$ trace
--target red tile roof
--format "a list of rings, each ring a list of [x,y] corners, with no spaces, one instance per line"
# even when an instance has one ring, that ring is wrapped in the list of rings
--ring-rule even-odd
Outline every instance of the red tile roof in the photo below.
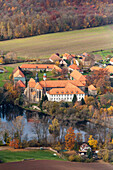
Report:
[[[76,86],[83,87],[84,85],[78,80],[48,80],[45,82],[46,81],[41,81],[39,82],[42,87],[48,87],[53,88],[51,87],[55,88],[60,87],[62,88],[63,86],[63,88],[69,83],[70,83]]]
[[[88,89],[92,90],[96,90],[96,89],[93,85],[89,85],[91,86],[88,86]]]
[[[79,71],[75,70],[69,75],[72,77],[76,80],[78,80],[84,83],[85,83],[86,79],[84,76],[85,75],[82,75]]]
[[[35,88],[37,89],[41,89],[42,91],[43,87],[38,83],[37,82]]]
[[[52,68],[59,72],[62,72],[62,69],[56,65],[54,65],[54,68]]]
[[[107,69],[109,73],[113,73],[113,66],[107,66],[106,69]]]
[[[75,86],[71,86],[71,83],[70,86],[65,87],[67,88],[54,88],[47,92],[49,94],[54,95],[57,94],[55,95],[59,94],[63,94],[61,95],[66,94],[84,94],[84,92],[82,90]]]
[[[57,61],[60,61],[61,59],[58,55],[54,54],[53,53],[49,59],[50,60],[55,61],[53,62]]]
[[[25,76],[21,70],[19,68],[13,75],[13,77],[19,77],[17,76],[21,75],[21,77],[25,77]]]
[[[48,68],[53,69],[54,65],[52,64],[23,64],[19,67],[24,68],[26,68],[30,69],[28,68],[35,69],[36,69],[37,66],[37,69],[47,69]]]
[[[111,57],[110,62],[113,62],[113,58],[112,59]]]
[[[18,87],[26,88],[24,87],[26,87],[24,83],[20,80],[16,83],[17,88]]]
[[[13,70],[13,74],[18,70],[20,70],[20,67],[18,66]]]
[[[74,70],[77,69],[75,70],[79,70],[79,67],[75,64],[73,64],[68,67]]]
[[[101,68],[97,66],[94,66],[90,68],[91,71],[95,71],[96,70],[97,71],[101,69]]]
[[[73,58],[70,54],[66,53],[62,55],[64,56],[62,57],[64,57],[68,60]]]
[[[32,78],[31,78],[28,83],[28,84],[30,88],[35,88],[36,83],[34,79]]]

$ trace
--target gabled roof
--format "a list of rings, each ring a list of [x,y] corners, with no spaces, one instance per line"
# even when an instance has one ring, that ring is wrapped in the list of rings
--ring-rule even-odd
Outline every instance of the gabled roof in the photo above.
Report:
[[[109,73],[113,73],[113,66],[107,66],[106,69],[107,69]]]
[[[88,86],[88,89],[92,90],[96,90],[96,89],[93,85],[89,85],[91,86]]]
[[[13,75],[17,70],[21,70],[19,66],[18,66],[13,70]]]
[[[84,94],[84,92],[80,89],[78,87],[71,85],[73,86],[69,85],[71,86],[67,86],[66,88],[54,88],[47,92],[49,94],[53,95],[62,94],[60,95],[67,94]]]
[[[89,56],[89,54],[85,52],[81,55],[85,56]]]
[[[26,77],[25,76],[21,70],[19,68],[13,75],[13,77],[18,77],[20,74],[22,77]]]
[[[42,91],[43,87],[38,83],[36,83],[35,88],[37,89],[41,89]]]
[[[73,64],[68,67],[74,70],[77,69],[75,70],[79,70],[79,67],[75,64]]]
[[[56,65],[54,65],[54,68],[52,68],[59,72],[62,72],[62,69]]]
[[[66,53],[62,55],[64,56],[62,57],[64,57],[68,60],[73,58],[70,54]]]
[[[75,70],[69,75],[72,77],[76,80],[82,81],[86,81],[86,79],[79,71]]]
[[[95,71],[96,70],[97,71],[103,68],[96,66],[94,66],[90,68],[91,71]]]
[[[25,88],[26,87],[24,83],[20,80],[16,83],[17,88],[18,87],[22,87]]]
[[[53,53],[49,59],[50,60],[55,61],[53,62],[57,61],[60,61],[61,59],[58,55],[54,54]]]
[[[113,58],[112,59],[111,57],[110,62],[113,62]]]
[[[67,65],[66,61],[64,61],[63,58],[60,62],[60,64],[62,64]]]
[[[45,84],[45,81],[41,81],[39,82],[42,87],[43,87],[58,88],[56,87],[60,88],[64,88],[68,83],[70,83],[78,87],[83,87],[84,85],[78,80],[47,80]]]
[[[34,79],[32,78],[31,78],[28,83],[28,84],[30,88],[35,88],[36,83]]]
[[[53,69],[54,65],[52,64],[22,64],[20,67],[24,69],[27,68],[34,69],[38,68],[41,69],[45,69],[49,68]]]

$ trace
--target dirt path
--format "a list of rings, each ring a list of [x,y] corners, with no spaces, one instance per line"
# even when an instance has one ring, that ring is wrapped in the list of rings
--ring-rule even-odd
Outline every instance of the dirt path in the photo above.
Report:
[[[9,163],[0,164],[0,170],[113,170],[113,166],[109,164],[103,163],[79,163],[69,162],[49,160],[38,160],[36,161],[25,161],[21,162]]]

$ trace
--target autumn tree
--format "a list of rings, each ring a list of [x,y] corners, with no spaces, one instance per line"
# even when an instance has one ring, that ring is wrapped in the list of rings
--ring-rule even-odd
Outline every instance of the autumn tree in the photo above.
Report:
[[[71,126],[67,131],[67,134],[65,136],[65,145],[66,149],[71,150],[74,148],[75,144],[75,140],[76,136],[75,135],[74,130]]]
[[[14,103],[16,100],[16,99],[20,97],[21,92],[19,88],[20,87],[14,86],[12,82],[8,82],[4,84],[4,90],[5,90],[7,95],[6,100]]]
[[[91,134],[88,141],[88,142],[90,146],[92,146],[94,150],[97,148],[98,141],[93,138]]]
[[[90,85],[92,84],[101,90],[102,93],[104,93],[106,89],[110,86],[110,79],[109,81],[110,77],[110,74],[107,69],[101,68],[101,69],[93,71],[90,75],[87,76],[87,84]]]
[[[32,121],[33,119],[32,128],[33,133],[37,135],[37,138],[39,142],[40,140],[40,126],[41,126],[38,115],[34,116],[36,117],[33,117]]]
[[[19,139],[20,143],[21,141],[21,139],[22,137],[25,124],[25,120],[23,116],[17,116],[12,122],[12,128],[13,138],[15,139]]]
[[[16,139],[11,140],[9,144],[9,146],[14,147],[14,149],[18,149],[19,147],[19,139],[16,138]]]
[[[60,126],[57,119],[55,118],[54,118],[51,125],[49,125],[49,131],[51,135],[52,133],[53,139],[54,137],[54,141],[55,143],[56,139],[60,134]]]

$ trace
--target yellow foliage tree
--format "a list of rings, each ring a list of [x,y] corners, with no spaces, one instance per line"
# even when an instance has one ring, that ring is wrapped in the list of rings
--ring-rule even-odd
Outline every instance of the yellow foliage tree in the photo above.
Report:
[[[58,60],[57,62],[56,60],[55,65],[59,66],[59,64],[60,64]]]
[[[75,140],[76,136],[75,135],[74,130],[71,126],[67,131],[67,134],[65,136],[65,148],[69,150],[72,150],[74,148],[75,144]]]
[[[91,134],[88,141],[88,142],[90,146],[92,146],[94,150],[97,148],[98,141],[94,139],[93,138]]]

